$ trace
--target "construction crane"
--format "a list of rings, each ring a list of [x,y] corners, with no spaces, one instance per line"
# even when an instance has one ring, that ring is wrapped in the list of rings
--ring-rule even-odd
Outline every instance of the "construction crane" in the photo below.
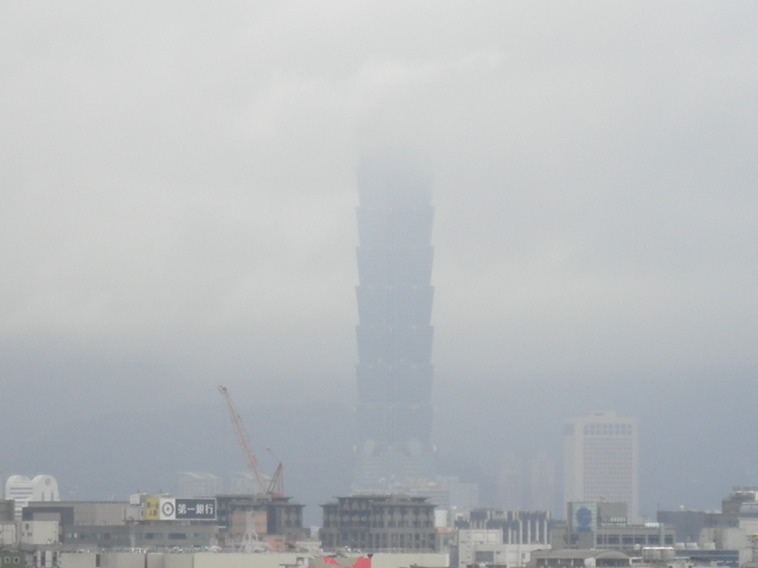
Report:
[[[243,424],[242,419],[230,394],[225,386],[221,385],[217,389],[224,397],[236,435],[245,455],[246,461],[254,482],[257,486],[257,491],[256,493],[267,497],[282,496],[284,492],[283,483],[283,464],[280,462],[270,480],[267,482],[266,478],[260,469],[257,458],[247,431]]]

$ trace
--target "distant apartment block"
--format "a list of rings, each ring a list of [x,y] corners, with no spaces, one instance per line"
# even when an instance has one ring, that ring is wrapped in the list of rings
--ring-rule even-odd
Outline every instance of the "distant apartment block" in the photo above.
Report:
[[[561,512],[560,493],[558,486],[559,481],[555,460],[546,452],[540,451],[529,458],[525,459],[512,453],[505,453],[498,462],[497,481],[497,506],[507,510],[548,510],[554,512]]]
[[[638,443],[637,422],[635,418],[621,417],[612,412],[596,412],[585,416],[572,419],[564,425],[564,503],[584,501],[597,502],[620,502],[626,504],[629,520],[636,522],[639,518]]]

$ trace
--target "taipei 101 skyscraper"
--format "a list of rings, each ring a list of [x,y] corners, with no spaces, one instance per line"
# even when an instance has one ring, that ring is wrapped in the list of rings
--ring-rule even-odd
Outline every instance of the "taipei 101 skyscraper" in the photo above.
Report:
[[[432,392],[433,370],[431,363],[433,332],[431,317],[433,294],[431,279],[433,256],[431,237],[433,217],[430,184],[421,174],[396,160],[366,161],[360,169],[358,178],[360,203],[357,212],[359,243],[357,250],[359,281],[357,296],[359,320],[357,331],[358,356],[357,375],[358,388],[356,466],[352,492],[403,490],[434,478],[432,431]]]

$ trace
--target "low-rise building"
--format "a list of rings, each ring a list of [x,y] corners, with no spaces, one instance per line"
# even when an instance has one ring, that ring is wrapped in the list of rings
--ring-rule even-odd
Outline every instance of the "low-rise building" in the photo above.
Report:
[[[309,536],[303,526],[303,513],[304,505],[292,502],[290,497],[267,496],[244,494],[217,495],[218,511],[218,523],[220,531],[221,544],[235,548],[240,547],[251,535],[265,542],[268,549],[283,551],[294,547],[294,543]]]
[[[587,567],[602,568],[619,568],[631,566],[631,557],[618,551],[591,549],[562,549],[560,550],[553,550],[537,551],[532,554],[527,568],[583,568]]]
[[[459,514],[455,521],[455,527],[461,529],[495,529],[501,531],[503,544],[528,544],[549,545],[552,517],[550,511],[504,510],[488,508],[477,508]]]
[[[532,552],[550,548],[550,536],[551,514],[547,511],[506,511],[495,509],[475,509],[468,511],[460,512],[455,520],[456,536],[450,548],[452,568],[465,568],[474,566],[492,568],[516,568],[526,565]]]
[[[411,566],[430,568],[448,568],[448,556],[440,553],[378,553],[371,556],[366,555],[344,554],[328,556],[297,553],[280,553],[274,552],[255,554],[236,552],[189,552],[105,551],[98,553],[82,551],[60,553],[57,559],[59,568],[407,568]]]
[[[213,498],[173,498],[167,495],[134,494],[128,502],[75,501],[31,502],[22,511],[21,541],[28,545],[59,544],[63,550],[90,549],[144,548],[151,550],[162,550],[175,548],[190,549],[221,545],[229,549],[242,549],[246,539],[252,538],[262,549],[276,551],[294,550],[296,542],[307,536],[302,526],[302,505],[292,503],[288,497],[270,497],[243,495],[226,495]]]
[[[21,550],[15,550],[8,548],[0,547],[0,568],[26,568],[27,564],[27,553]]]
[[[375,495],[371,494],[337,498],[335,502],[322,505],[323,511],[323,526],[320,532],[323,548],[327,550],[337,550],[346,548],[367,552],[390,551],[435,551],[437,545],[435,523],[435,505],[428,502],[425,497],[413,497],[405,495]]]
[[[0,548],[12,546],[17,543],[17,533],[15,519],[15,506],[13,500],[0,500]]]
[[[566,523],[562,526],[553,528],[551,542],[553,550],[568,549],[600,549],[626,551],[639,550],[646,547],[662,547],[674,545],[674,529],[661,523],[629,524],[627,520],[626,503],[592,502],[569,502]]]
[[[503,543],[503,531],[496,529],[458,529],[456,533],[456,539],[450,548],[451,568],[519,568],[527,565],[533,552],[549,549],[549,544]]]
[[[41,549],[55,548],[62,550],[92,549],[97,550],[142,548],[154,550],[162,550],[176,548],[191,549],[216,545],[218,532],[215,511],[205,519],[177,518],[176,500],[168,498],[152,498],[156,505],[161,502],[166,503],[166,508],[156,513],[130,502],[67,501],[30,503],[22,510],[21,533],[21,544]],[[173,513],[168,510],[169,506],[174,508]],[[152,500],[146,498],[143,505]]]
[[[758,487],[735,487],[729,495],[723,499],[720,512],[693,511],[684,509],[675,511],[660,511],[657,516],[658,520],[674,527],[676,535],[676,547],[680,556],[686,556],[696,562],[710,562],[722,565],[738,566],[758,561],[758,513]]]

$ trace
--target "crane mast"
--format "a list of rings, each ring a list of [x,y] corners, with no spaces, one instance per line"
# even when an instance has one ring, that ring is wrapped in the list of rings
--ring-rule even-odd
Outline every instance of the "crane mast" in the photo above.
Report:
[[[271,496],[280,497],[284,495],[283,480],[283,465],[280,461],[272,477],[267,490],[267,494]]]
[[[266,483],[265,477],[260,470],[257,458],[253,449],[252,443],[242,421],[241,417],[228,390],[225,386],[221,385],[217,389],[224,397],[238,440],[244,452],[248,467],[260,494],[270,495],[274,489],[273,485],[276,480],[281,478],[281,463],[277,469],[278,476],[276,475],[272,478],[271,483]]]

